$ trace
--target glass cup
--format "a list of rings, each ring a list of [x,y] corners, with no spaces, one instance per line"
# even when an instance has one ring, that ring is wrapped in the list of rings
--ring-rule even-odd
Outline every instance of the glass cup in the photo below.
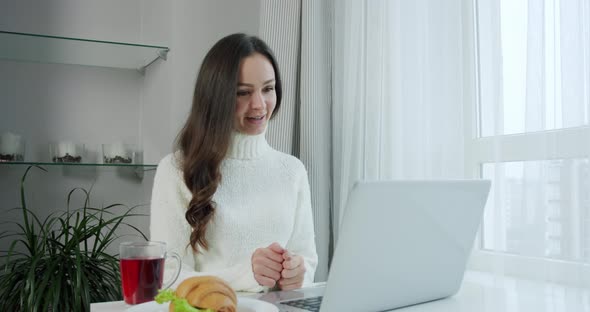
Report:
[[[120,266],[122,286],[124,301],[128,304],[137,304],[152,301],[157,294],[159,289],[170,287],[175,282],[179,275],[181,266],[181,260],[179,255],[175,253],[166,253],[166,243],[153,241],[147,242],[125,242],[120,244]],[[178,264],[177,269],[171,281],[167,283],[162,287],[163,281],[165,261],[167,257],[175,258]]]
[[[0,162],[20,162],[24,161],[25,144],[23,138],[19,135],[10,132],[0,133]]]
[[[55,163],[81,163],[86,155],[85,150],[85,145],[71,142],[61,142],[55,143],[49,145],[51,161]]]
[[[137,146],[133,144],[115,143],[110,144],[102,144],[103,158],[103,163],[108,164],[136,164],[138,161],[138,156],[140,152]]]

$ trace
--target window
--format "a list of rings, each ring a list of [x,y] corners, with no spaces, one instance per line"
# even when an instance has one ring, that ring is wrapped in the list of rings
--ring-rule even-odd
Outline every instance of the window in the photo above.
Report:
[[[494,180],[494,193],[490,198],[484,220],[482,247],[486,249],[528,256],[583,262],[590,262],[590,232],[590,178],[589,171],[590,163],[588,158],[572,159],[487,163],[482,165],[482,178]]]
[[[476,40],[476,61],[478,86],[477,135],[471,147],[473,165],[477,166],[483,178],[492,180],[493,184],[485,214],[481,235],[481,249],[543,259],[590,263],[590,92],[590,0],[518,0],[475,0]]]
[[[478,0],[478,24],[480,91],[480,136],[504,135],[558,129],[588,125],[589,116],[590,48],[590,14],[588,0],[547,0],[543,1],[531,0]]]

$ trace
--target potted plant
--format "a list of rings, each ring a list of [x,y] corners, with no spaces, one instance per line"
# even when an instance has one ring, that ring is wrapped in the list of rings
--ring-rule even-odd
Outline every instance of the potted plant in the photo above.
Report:
[[[127,222],[127,217],[144,216],[133,212],[136,207],[129,208],[120,204],[114,204],[101,208],[91,207],[90,202],[90,192],[80,188],[72,189],[67,196],[66,211],[54,212],[42,220],[27,206],[25,187],[26,176],[32,167],[28,167],[21,180],[20,191],[21,207],[10,210],[22,213],[22,222],[4,222],[16,225],[17,231],[5,231],[0,234],[0,240],[11,240],[9,248],[0,252],[0,301],[4,311],[89,311],[91,302],[122,300],[118,255],[107,254],[107,249],[117,237],[116,231],[123,226],[130,227],[142,237],[147,240],[146,236],[137,228]],[[75,192],[83,192],[85,200],[81,208],[70,209],[70,202]]]

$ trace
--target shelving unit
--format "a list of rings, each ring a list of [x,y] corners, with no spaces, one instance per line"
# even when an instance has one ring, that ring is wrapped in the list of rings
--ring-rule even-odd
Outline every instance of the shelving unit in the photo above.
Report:
[[[53,36],[40,34],[0,31],[0,60],[12,62],[35,63],[45,63],[120,69],[126,71],[136,71],[144,75],[147,67],[160,60],[167,60],[169,47],[125,42],[118,42],[80,38]],[[3,196],[8,196],[11,185],[8,181],[20,176],[28,166],[39,166],[51,173],[50,177],[61,177],[62,179],[50,181],[57,183],[58,187],[62,185],[70,187],[72,182],[79,183],[81,179],[91,181],[98,179],[109,192],[118,192],[119,181],[125,192],[116,194],[122,195],[131,192],[141,192],[141,185],[152,180],[157,164],[128,164],[80,163],[58,163],[39,161],[26,161],[24,162],[0,162],[0,177],[6,178],[0,182],[4,187]],[[39,189],[52,188],[54,184],[46,184]],[[44,195],[42,201],[50,197],[50,193]],[[118,75],[114,70],[110,75]],[[110,181],[105,184],[105,178]]]
[[[136,70],[144,74],[147,67],[160,59],[166,60],[169,47],[123,42],[118,42],[37,34],[4,31],[0,31],[0,60],[5,60],[25,62],[64,64],[112,68],[131,70]],[[157,165],[153,164],[114,164],[92,163],[64,163],[42,162],[0,162],[0,166],[44,166],[82,167],[132,168],[141,179],[145,171],[151,171],[156,169]]]
[[[127,169],[132,170],[135,175],[138,179],[143,179],[145,172],[150,171],[154,171],[158,168],[156,164],[123,164],[119,163],[115,164],[93,163],[64,163],[42,162],[0,162],[0,170],[2,167],[15,166],[21,166],[26,167],[30,166],[49,167],[75,168],[78,167],[91,167],[113,169],[117,170],[118,169],[123,170]]]
[[[134,167],[149,169],[155,169],[157,166],[157,164],[135,164],[115,163],[111,164],[105,163],[71,163],[63,162],[59,163],[49,162],[0,162],[0,166],[16,165],[25,166],[31,166],[29,165],[38,166],[80,166],[85,167],[83,166],[100,167],[125,167],[136,168]]]
[[[148,45],[133,43],[117,42],[43,35],[37,34],[0,31],[0,59],[31,62],[82,65],[136,70],[143,74],[146,68],[159,59],[166,60],[169,47]]]

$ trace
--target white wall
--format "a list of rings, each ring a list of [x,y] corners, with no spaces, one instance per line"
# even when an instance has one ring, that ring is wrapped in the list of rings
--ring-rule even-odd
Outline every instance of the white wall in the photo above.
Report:
[[[85,142],[93,153],[97,153],[99,144],[120,140],[138,143],[139,120],[136,116],[140,106],[139,97],[141,78],[138,72],[80,66],[0,61],[0,104],[2,108],[0,131],[12,130],[25,136],[27,140],[27,160],[49,161],[47,143],[54,140],[71,140]],[[140,19],[139,1],[83,1],[63,0],[44,2],[27,1],[0,1],[0,29],[14,31],[118,41],[135,42],[139,41]],[[97,155],[93,154],[89,160],[94,161]]]
[[[190,109],[196,76],[202,60],[209,49],[216,41],[227,35],[237,32],[243,32],[251,34],[258,34],[260,11],[260,0],[245,0],[241,1],[225,0],[207,1],[179,0],[165,3],[170,5],[157,4],[160,8],[158,12],[166,11],[170,18],[170,24],[156,27],[168,30],[167,43],[171,50],[168,61],[152,66],[147,72],[144,93],[144,141],[148,161],[157,161],[171,151],[173,140],[184,123]],[[143,32],[146,36],[151,33],[154,27],[153,23],[144,26]],[[154,124],[161,124],[159,128],[153,127]],[[150,87],[157,83],[160,87]]]
[[[16,1],[0,0],[0,30],[10,31],[162,45],[170,46],[171,51],[166,62],[159,61],[152,65],[144,77],[134,71],[67,65],[0,61],[0,131],[12,131],[22,134],[27,140],[27,160],[49,161],[47,144],[51,141],[72,140],[86,143],[92,151],[91,157],[99,157],[99,144],[122,140],[143,145],[145,163],[155,163],[172,150],[173,140],[184,121],[190,106],[196,73],[202,59],[212,44],[226,34],[240,31],[254,34],[258,33],[259,0],[237,1],[202,1],[112,0],[90,1],[66,0],[44,1]],[[93,187],[94,203],[98,205],[118,202],[130,205],[149,203],[154,172],[147,172],[143,181],[135,178],[132,172],[110,168],[51,168],[49,173],[33,172],[28,186],[31,191],[30,203],[42,216],[65,207],[65,197],[70,189],[77,186],[88,188]],[[26,167],[0,166],[0,209],[19,206],[18,181]],[[147,233],[148,218],[137,218],[132,221]],[[138,212],[149,213],[149,207],[145,206]],[[1,222],[9,217],[3,213]]]
[[[55,141],[70,140],[85,143],[89,151],[86,162],[97,162],[101,156],[100,144],[123,140],[130,143],[142,143],[139,136],[140,122],[138,115],[141,106],[140,97],[143,77],[136,71],[69,65],[0,61],[0,131],[13,131],[24,136],[27,142],[26,161],[50,161],[48,144]],[[140,39],[141,16],[140,1],[76,1],[72,0],[40,1],[0,1],[0,30],[137,43]],[[154,172],[148,172],[143,180],[135,178],[132,171],[109,168],[67,168],[55,167],[44,173],[38,170],[32,171],[28,183],[29,206],[42,216],[66,208],[66,197],[69,190],[75,187],[93,188],[93,204],[100,206],[115,203],[123,203],[128,205],[147,204]],[[20,204],[18,194],[18,180],[25,170],[24,166],[1,166],[0,171],[0,208],[16,207]],[[130,220],[147,231],[147,217]],[[74,201],[72,208],[80,207],[82,202]],[[138,211],[148,213],[147,205]]]
[[[15,1],[9,0],[0,0],[0,29],[5,31],[26,32],[50,35],[89,38],[117,41],[138,41],[139,37],[141,14],[140,7],[142,0],[105,0],[97,1],[83,0],[79,1],[73,0],[58,0],[46,1],[24,0]]]
[[[258,33],[260,0],[233,1],[229,0],[208,1],[180,0],[175,1],[139,0],[120,1],[116,0],[97,1],[58,0],[49,2],[0,0],[0,26],[2,30],[115,41],[165,45],[171,48],[167,62],[158,61],[150,67],[143,77],[132,71],[101,69],[79,66],[23,63],[0,61],[1,107],[11,107],[1,115],[12,118],[0,118],[0,131],[12,130],[24,134],[31,142],[32,152],[29,159],[42,160],[45,154],[44,140],[51,138],[80,140],[89,143],[94,150],[97,144],[109,142],[117,138],[144,145],[146,163],[155,163],[172,149],[172,142],[185,119],[190,106],[196,73],[206,52],[221,37],[235,32]],[[31,139],[30,133],[36,131],[23,124],[21,128],[13,125],[29,120],[38,125],[47,136]],[[75,121],[84,125],[82,133],[71,134],[68,127],[61,121]],[[15,104],[24,105],[14,109]]]

